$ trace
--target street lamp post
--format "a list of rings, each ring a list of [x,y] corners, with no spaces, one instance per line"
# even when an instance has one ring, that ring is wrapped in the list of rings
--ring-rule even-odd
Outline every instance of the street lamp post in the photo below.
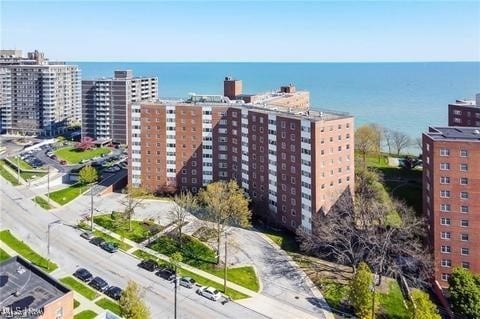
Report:
[[[56,220],[56,221],[51,222],[48,224],[47,239],[47,252],[48,260],[47,269],[49,269],[50,257],[50,235],[51,227],[56,224],[60,224],[61,222],[60,220]]]
[[[93,204],[93,192],[94,186],[97,184],[92,184],[90,191],[90,200],[91,204],[90,211],[90,220],[91,224],[90,226],[92,233],[94,228],[93,223],[93,211],[94,213]]]
[[[20,157],[21,156],[17,155],[17,183],[20,184]]]
[[[224,290],[225,296],[227,293],[227,232],[226,229],[224,233],[225,237],[225,252],[224,269]]]
[[[48,164],[47,169],[47,193],[48,201],[48,205],[50,205],[50,167]]]

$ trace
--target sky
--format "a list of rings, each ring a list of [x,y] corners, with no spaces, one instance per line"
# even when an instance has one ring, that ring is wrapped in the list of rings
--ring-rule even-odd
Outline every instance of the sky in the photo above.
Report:
[[[480,1],[248,1],[117,1],[88,0],[80,1],[66,0],[54,2],[46,1],[0,0],[0,42],[2,50],[14,48],[28,51],[39,49],[52,59],[74,61],[195,61],[221,62],[225,61],[296,62],[472,61],[480,61]]]

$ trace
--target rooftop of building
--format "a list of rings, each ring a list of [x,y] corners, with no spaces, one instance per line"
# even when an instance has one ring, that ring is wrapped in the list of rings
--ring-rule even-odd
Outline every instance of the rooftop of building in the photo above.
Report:
[[[480,128],[472,127],[459,127],[451,126],[449,127],[429,127],[429,131],[424,133],[424,134],[428,136],[434,140],[442,140],[449,141],[464,140],[476,142],[480,142]]]
[[[277,105],[265,103],[266,104],[254,104],[246,103],[242,100],[231,100],[227,97],[220,95],[201,95],[191,94],[188,99],[170,98],[161,98],[145,102],[141,104],[158,103],[163,105],[167,104],[184,105],[213,106],[221,107],[222,106],[244,108],[268,114],[274,113],[276,115],[312,121],[323,121],[336,120],[344,118],[354,118],[349,113],[326,109],[315,109],[299,110],[295,108],[282,107]]]
[[[479,107],[480,109],[480,93],[476,94],[476,99],[459,99],[454,102],[455,103],[451,103],[448,105],[457,106],[476,107]]]
[[[40,309],[69,292],[70,290],[48,275],[31,264],[20,256],[14,256],[0,263],[0,284],[1,290],[0,309],[6,308],[17,309]]]
[[[122,81],[127,79],[130,80],[141,80],[152,79],[157,80],[157,77],[153,76],[133,76],[133,74],[132,70],[115,70],[113,76],[111,77],[101,77],[93,79],[86,79],[82,81],[86,81],[92,82],[99,81],[97,82],[105,81]]]

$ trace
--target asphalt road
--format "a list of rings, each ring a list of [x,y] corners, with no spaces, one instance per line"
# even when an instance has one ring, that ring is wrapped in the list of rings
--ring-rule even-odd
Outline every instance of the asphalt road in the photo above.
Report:
[[[137,267],[138,260],[121,252],[110,254],[93,245],[79,237],[79,232],[72,229],[72,226],[62,224],[51,226],[51,247],[50,252],[51,259],[59,265],[58,275],[68,275],[74,272],[77,267],[84,267],[88,269],[95,275],[101,276],[111,285],[125,287],[129,280],[134,280],[146,289],[144,298],[151,310],[152,318],[173,318],[173,307],[174,301],[173,284]],[[42,255],[47,256],[47,234],[48,224],[59,219],[58,217],[37,208],[31,200],[25,197],[16,189],[2,179],[0,179],[1,190],[0,195],[1,206],[0,219],[0,229],[9,229]],[[213,302],[196,294],[194,290],[181,287],[178,294],[178,318],[266,318],[261,315],[233,302],[223,305],[219,302]]]

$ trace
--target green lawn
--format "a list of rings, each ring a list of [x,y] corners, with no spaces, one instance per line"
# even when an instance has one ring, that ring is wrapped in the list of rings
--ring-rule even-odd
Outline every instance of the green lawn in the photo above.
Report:
[[[25,181],[38,179],[39,178],[44,176],[48,173],[38,172],[26,172],[22,171],[20,174],[21,178],[25,180]]]
[[[78,280],[71,276],[70,276],[59,279],[61,280],[59,281],[68,286],[72,289],[86,298],[90,300],[94,300],[98,295],[98,293],[97,292]]]
[[[87,186],[82,185],[79,183],[67,187],[50,193],[50,198],[56,202],[61,205],[64,205],[71,201],[80,195],[87,189]]]
[[[31,200],[33,200],[33,201],[41,207],[47,210],[54,208],[48,203],[49,202],[42,197],[38,196],[37,196]]]
[[[27,245],[22,241],[19,240],[12,235],[9,230],[4,230],[0,232],[0,240],[7,244],[11,249],[15,250],[18,254],[22,256],[31,262],[36,266],[47,272],[51,272],[58,268],[58,267],[55,263],[51,262],[44,258],[34,251]]]
[[[348,285],[335,282],[323,282],[322,285],[321,291],[329,305],[334,308],[339,308],[342,303],[347,300],[348,296],[349,289]]]
[[[59,160],[66,160],[68,164],[78,164],[81,160],[86,160],[106,154],[110,153],[110,149],[103,147],[90,149],[92,150],[80,151],[70,146],[68,147],[60,148],[53,153],[58,157]]]
[[[131,224],[133,229],[129,232],[129,223],[127,219],[123,219],[119,214],[113,214],[113,219],[111,214],[106,214],[104,215],[98,215],[94,217],[94,222],[99,225],[105,228],[118,234],[123,237],[131,240],[138,243],[142,242],[149,237],[154,235],[163,230],[163,227],[157,224],[151,222],[147,222],[132,220]]]
[[[153,242],[149,247],[154,250],[165,255],[169,256],[175,252],[181,251],[184,263],[212,274],[221,278],[224,278],[223,268],[218,269],[215,264],[216,260],[216,254],[212,249],[195,238],[184,234],[182,250],[175,239],[169,236],[162,236]],[[252,267],[240,267],[236,268],[229,268],[227,277],[228,280],[246,288],[256,291],[258,291],[259,287],[258,279]]]
[[[96,313],[91,310],[85,310],[81,312],[74,316],[74,319],[92,319],[96,317],[97,315]]]
[[[74,300],[74,309],[77,308],[80,304],[80,302],[75,299]]]
[[[5,169],[4,165],[6,165],[5,161],[4,160],[0,160],[0,175],[14,186],[16,186],[20,185],[18,181],[16,176],[12,175],[10,172]]]
[[[150,254],[140,249],[133,251],[133,255],[139,258],[139,259],[146,260],[156,260],[156,262],[158,258],[157,257]]]
[[[407,319],[409,318],[407,310],[403,302],[404,299],[402,293],[398,284],[396,281],[391,281],[389,285],[389,292],[385,294],[380,293],[378,294],[379,306],[379,310],[386,318],[397,319]]]
[[[110,311],[115,314],[120,315],[121,311],[120,307],[118,303],[118,302],[111,300],[107,298],[102,298],[95,303],[102,308]]]
[[[217,289],[218,290],[223,292],[223,285],[205,278],[189,271],[185,269],[180,269],[179,273],[183,276],[187,276],[192,278],[197,281],[196,282],[200,284],[200,285],[213,287]],[[248,296],[242,293],[235,290],[231,289],[227,286],[227,290],[226,295],[230,296],[232,299],[236,300],[248,298]]]
[[[119,248],[125,251],[129,250],[132,247],[126,243],[122,242],[119,240],[105,233],[98,230],[94,230],[93,234],[95,236],[104,238],[107,241],[112,242],[117,244]]]
[[[11,256],[4,251],[4,250],[0,248],[0,262],[4,261],[5,260],[10,258]]]
[[[256,230],[264,234],[268,237],[282,249],[288,252],[292,252],[296,253],[300,251],[299,246],[295,239],[295,235],[290,232],[283,230],[274,230],[270,228],[263,227],[259,225],[255,225],[255,230]]]
[[[398,199],[405,201],[407,205],[413,208],[418,216],[422,216],[422,188],[421,184],[389,181],[384,183],[386,189],[390,194],[390,195]]]

